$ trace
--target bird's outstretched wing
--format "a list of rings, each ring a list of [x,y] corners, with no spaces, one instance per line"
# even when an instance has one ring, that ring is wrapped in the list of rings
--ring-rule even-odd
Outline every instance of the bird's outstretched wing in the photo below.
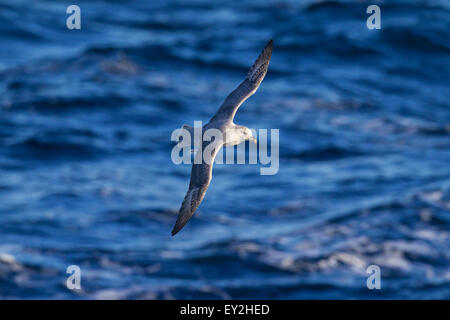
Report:
[[[272,53],[273,45],[273,41],[270,40],[258,57],[249,71],[244,81],[232,92],[228,96],[211,121],[218,120],[225,120],[232,121],[240,105],[249,97],[254,94],[263,80],[267,72],[269,63]]]
[[[180,208],[177,220],[172,231],[172,236],[179,232],[187,223],[191,218],[202,201],[212,178],[212,170],[215,157],[223,144],[222,142],[213,141],[211,142],[203,142],[202,150],[205,150],[206,147],[211,144],[215,144],[211,150],[210,159],[204,159],[201,151],[197,151],[195,156],[196,160],[192,166],[189,188]]]

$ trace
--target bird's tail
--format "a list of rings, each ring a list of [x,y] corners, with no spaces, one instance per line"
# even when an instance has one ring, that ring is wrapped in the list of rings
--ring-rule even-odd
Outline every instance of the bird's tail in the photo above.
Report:
[[[186,130],[188,130],[192,135],[193,133],[194,128],[191,126],[185,124],[181,127]]]
[[[193,148],[194,144],[194,128],[185,124],[182,127],[182,129],[186,130],[189,132],[191,140],[183,142],[182,136],[179,137],[177,142],[179,145],[182,141],[182,146],[188,145],[190,143],[191,148]]]

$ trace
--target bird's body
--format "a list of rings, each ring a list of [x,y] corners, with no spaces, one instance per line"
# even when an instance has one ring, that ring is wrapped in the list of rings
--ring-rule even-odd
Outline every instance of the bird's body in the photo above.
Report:
[[[203,199],[212,177],[212,169],[215,156],[222,146],[233,146],[241,143],[247,140],[256,141],[250,129],[244,126],[234,124],[233,121],[235,114],[242,103],[255,92],[264,78],[267,71],[272,52],[273,44],[272,39],[266,46],[253,65],[243,82],[232,92],[228,96],[217,112],[211,119],[202,129],[202,135],[210,129],[216,129],[222,134],[223,140],[210,139],[212,141],[202,141],[202,150],[208,149],[210,152],[208,159],[205,160],[203,152],[196,152],[188,191],[182,203],[176,223],[172,231],[172,236],[181,230],[193,215]],[[193,138],[193,128],[188,126],[182,126],[190,132]]]

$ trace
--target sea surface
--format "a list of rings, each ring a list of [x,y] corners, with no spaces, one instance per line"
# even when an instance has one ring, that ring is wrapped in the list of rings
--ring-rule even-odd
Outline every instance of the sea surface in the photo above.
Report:
[[[74,1],[81,9],[81,30],[66,29],[68,1],[0,1],[0,299],[8,299],[340,299],[450,299],[450,2],[446,0],[412,1],[315,1],[311,0],[169,1]],[[212,183],[201,206],[187,226],[173,238],[170,233],[189,183],[190,165],[174,165],[170,156],[174,143],[169,139],[173,130],[196,120],[209,121],[228,93],[241,82],[256,57],[270,38],[275,44],[269,71],[259,90],[239,109],[234,122],[256,129],[279,129],[279,172],[275,175],[260,175],[261,165],[215,165]],[[373,3],[381,7],[381,30],[368,30],[366,8]],[[68,265],[80,266],[81,290],[69,290],[66,286]],[[366,283],[370,264],[381,268],[381,289],[368,290]]]

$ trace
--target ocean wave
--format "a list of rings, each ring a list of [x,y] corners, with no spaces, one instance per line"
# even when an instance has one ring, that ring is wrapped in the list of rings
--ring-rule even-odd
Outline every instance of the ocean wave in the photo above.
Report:
[[[448,1],[435,0],[416,2],[401,0],[382,3],[382,30],[366,29],[368,3],[355,1],[271,1],[146,3],[137,1],[107,3],[99,0],[81,2],[82,31],[66,30],[63,2],[29,5],[27,1],[0,2],[0,37],[6,49],[0,52],[0,174],[1,220],[0,273],[1,298],[54,299],[206,299],[397,298],[448,298],[450,179],[448,84]],[[212,116],[228,94],[243,80],[257,52],[270,39],[274,39],[274,52],[266,78],[257,92],[240,107],[235,122],[254,128],[280,129],[279,172],[273,176],[260,176],[259,165],[215,166],[212,183],[199,210],[183,231],[171,238],[170,231],[189,182],[190,167],[172,164],[170,133],[181,125]],[[76,293],[65,288],[67,266],[77,264],[82,270],[82,290]],[[382,291],[368,290],[366,268],[373,264],[381,266]]]

